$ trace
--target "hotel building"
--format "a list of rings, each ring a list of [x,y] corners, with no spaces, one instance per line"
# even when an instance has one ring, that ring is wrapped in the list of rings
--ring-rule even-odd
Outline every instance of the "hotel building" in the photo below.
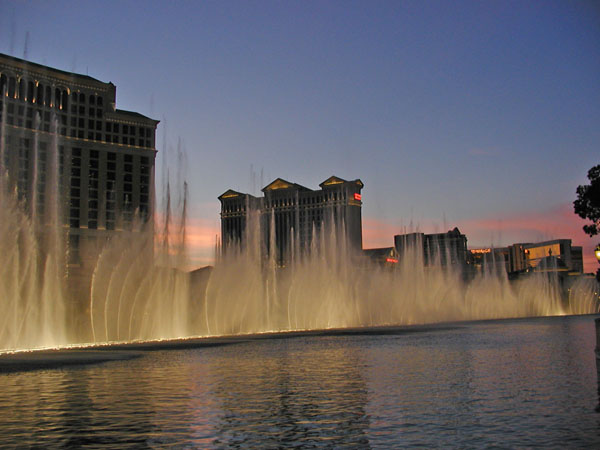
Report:
[[[364,184],[358,179],[351,181],[332,176],[319,185],[321,189],[315,190],[278,178],[262,189],[264,197],[257,197],[232,190],[227,191],[219,197],[221,204],[221,231],[223,252],[245,246],[245,232],[250,220],[250,216],[253,211],[257,213],[262,243],[268,254],[272,254],[270,247],[274,243],[278,264],[284,265],[296,246],[300,252],[308,250],[313,243],[313,238],[318,235],[323,236],[326,241],[335,235],[338,245],[346,245],[352,251],[360,251],[362,247],[361,191]]]
[[[0,148],[0,165],[7,170],[9,182],[33,214],[43,218],[47,202],[49,169],[55,157],[58,165],[58,196],[63,212],[60,220],[68,231],[71,266],[82,266],[103,241],[113,233],[131,229],[135,211],[139,211],[141,220],[152,226],[153,192],[155,157],[155,135],[158,122],[135,112],[116,109],[116,86],[87,76],[63,71],[6,55],[0,53],[0,121],[1,125]]]

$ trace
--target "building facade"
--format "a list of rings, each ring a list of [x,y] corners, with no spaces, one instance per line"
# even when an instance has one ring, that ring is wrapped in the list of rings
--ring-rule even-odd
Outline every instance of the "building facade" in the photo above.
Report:
[[[535,270],[539,263],[547,257],[552,256],[559,259],[570,272],[583,273],[583,260],[582,247],[578,246],[572,246],[572,239],[556,239],[537,243],[515,244],[509,247],[512,260],[510,266],[511,272],[519,272],[533,269]]]
[[[6,55],[0,53],[0,165],[8,174],[8,181],[33,215],[44,218],[47,209],[52,166],[57,165],[57,200],[60,204],[62,213],[59,219],[68,230],[71,265],[85,265],[86,249],[97,248],[101,242],[115,232],[131,229],[135,211],[139,212],[140,220],[152,226],[155,153],[155,135],[158,122],[135,112],[116,109],[116,86],[87,76],[63,71]]]
[[[415,258],[422,258],[422,263],[426,266],[445,266],[454,265],[465,266],[467,263],[467,239],[465,235],[461,233],[457,227],[445,233],[426,234],[422,233],[411,233],[394,236],[394,245],[401,259],[411,252]]]
[[[510,264],[511,261],[509,249],[508,247],[487,247],[485,248],[480,248],[470,249],[468,252],[468,263],[471,269],[476,273],[484,270],[509,272]]]
[[[266,254],[273,255],[273,250],[279,263],[283,266],[296,249],[301,252],[306,251],[314,244],[317,236],[322,236],[327,240],[334,236],[340,245],[346,245],[352,251],[360,251],[362,247],[362,223],[361,212],[362,202],[361,191],[364,185],[359,179],[349,181],[333,176],[319,185],[321,189],[315,190],[278,178],[262,189],[264,197],[257,197],[232,190],[227,191],[219,197],[221,204],[221,225],[222,247],[225,252],[232,248],[244,248],[253,213]]]
[[[558,239],[536,243],[516,243],[507,247],[493,248],[482,248],[469,250],[469,261],[476,269],[481,270],[483,266],[495,265],[499,267],[503,266],[508,274],[516,276],[522,273],[537,271],[541,262],[546,265],[553,260],[566,271],[572,274],[583,274],[583,265],[582,246],[572,246],[571,239]],[[544,270],[549,269],[545,266]]]

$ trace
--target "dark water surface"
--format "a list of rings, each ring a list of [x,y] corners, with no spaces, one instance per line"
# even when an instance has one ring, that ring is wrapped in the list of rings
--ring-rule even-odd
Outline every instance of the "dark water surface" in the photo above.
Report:
[[[0,447],[39,447],[180,448],[396,448],[417,445],[428,447],[527,447],[600,448],[600,414],[593,411],[598,403],[594,349],[595,343],[594,316],[583,316],[473,323],[406,334],[315,336],[286,339],[264,339],[220,347],[146,352],[136,359],[99,364],[0,374]]]

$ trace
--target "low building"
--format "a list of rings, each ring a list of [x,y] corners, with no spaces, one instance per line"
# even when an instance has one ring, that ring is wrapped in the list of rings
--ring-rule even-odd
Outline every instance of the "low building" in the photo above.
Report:
[[[467,239],[465,235],[460,233],[460,229],[456,228],[445,233],[428,234],[420,233],[412,233],[394,236],[394,246],[401,258],[409,254],[413,257],[419,258],[422,255],[424,266],[447,266],[451,265],[466,266],[467,262]]]
[[[468,263],[472,269],[476,272],[501,270],[507,272],[509,271],[510,258],[509,253],[509,247],[489,247],[485,248],[468,249]]]
[[[569,239],[557,239],[536,243],[526,243],[514,244],[509,247],[510,253],[509,273],[533,270],[539,265],[540,261],[549,256],[552,256],[559,259],[570,272],[583,273],[583,258],[582,247],[578,246],[572,246],[572,241]]]
[[[397,251],[395,247],[387,247],[383,248],[364,249],[363,252],[364,256],[366,256],[370,262],[381,266],[392,267],[396,266],[399,261],[399,256]]]

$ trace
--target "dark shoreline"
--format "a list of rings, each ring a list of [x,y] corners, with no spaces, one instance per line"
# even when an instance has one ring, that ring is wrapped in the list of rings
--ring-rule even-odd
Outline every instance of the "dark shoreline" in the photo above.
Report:
[[[0,354],[0,374],[26,371],[103,363],[113,361],[129,360],[141,357],[147,352],[165,350],[181,350],[225,346],[269,339],[289,339],[307,337],[364,336],[401,335],[419,333],[457,330],[476,324],[499,324],[506,322],[559,319],[578,316],[544,316],[540,317],[493,319],[414,325],[339,328],[329,329],[273,332],[215,337],[195,337],[167,340],[145,341],[118,343],[105,343],[94,345],[83,344],[79,347],[70,347],[54,349],[46,349]],[[587,314],[591,318],[600,316],[599,314]]]

